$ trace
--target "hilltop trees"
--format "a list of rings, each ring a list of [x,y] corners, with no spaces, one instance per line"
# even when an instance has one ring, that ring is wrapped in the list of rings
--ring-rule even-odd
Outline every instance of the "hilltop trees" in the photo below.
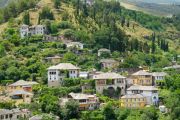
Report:
[[[45,19],[54,20],[54,16],[50,9],[51,8],[46,7],[45,6],[39,14],[39,21]]]
[[[15,2],[13,1],[6,6],[5,8],[1,9],[0,17],[1,15],[2,17],[0,19],[1,24],[2,22],[6,22],[11,18],[17,17],[17,15],[25,10],[26,10],[35,6],[38,0],[25,0],[27,1],[22,0],[18,0],[18,2]]]

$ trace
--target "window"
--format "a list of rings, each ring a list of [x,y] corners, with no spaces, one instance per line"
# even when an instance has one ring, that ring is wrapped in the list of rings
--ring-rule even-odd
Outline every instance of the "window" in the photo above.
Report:
[[[78,101],[81,103],[86,102],[86,99],[82,99]]]
[[[152,93],[156,93],[158,92],[154,90],[153,92],[152,90]]]
[[[8,116],[8,115],[6,115],[5,117],[7,120]]]
[[[1,119],[4,119],[4,117],[5,116],[1,115]]]
[[[121,79],[120,81],[118,78],[117,83],[121,83]]]

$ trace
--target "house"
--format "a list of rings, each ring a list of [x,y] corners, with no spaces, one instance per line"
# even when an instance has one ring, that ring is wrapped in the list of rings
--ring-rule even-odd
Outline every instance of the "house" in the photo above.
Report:
[[[23,90],[17,90],[15,91],[14,91],[10,93],[9,92],[9,96],[14,102],[15,100],[15,104],[18,105],[23,103],[30,104],[33,97],[33,93],[28,92]]]
[[[152,74],[143,70],[141,70],[137,72],[133,74],[132,73],[133,84],[143,85],[147,86],[145,85],[150,86],[154,85],[154,82],[152,78]]]
[[[101,56],[101,54],[106,53],[110,54],[112,52],[108,49],[104,48],[100,49],[98,51],[98,56]]]
[[[127,89],[127,93],[128,95],[139,94],[144,95],[142,96],[146,97],[146,104],[149,105],[153,105],[151,104],[156,105],[157,105],[159,100],[158,93],[158,89],[156,87],[152,86],[144,86],[138,85],[134,85],[132,86]]]
[[[78,102],[79,102],[79,110],[93,110],[99,107],[99,100],[97,96],[96,95],[92,95],[80,93],[69,93],[68,98],[70,98]]]
[[[152,78],[155,83],[155,85],[161,85],[162,84],[162,80],[165,80],[165,78],[167,75],[167,73],[163,72],[155,72],[153,73],[152,74]]]
[[[48,62],[55,64],[60,63],[60,61],[62,58],[62,57],[55,55],[57,56],[49,57],[47,57],[46,56],[45,61]]]
[[[44,35],[46,32],[46,27],[43,25],[27,26],[29,25],[22,25],[20,28],[20,34],[21,38],[28,37],[26,36],[39,35]]]
[[[60,64],[53,66],[49,67],[48,70],[48,86],[51,87],[57,87],[62,85],[63,83],[63,79],[66,78],[78,78],[79,76],[80,68],[73,65],[74,64],[68,63],[60,63]]]
[[[37,82],[29,81],[20,80],[12,84],[8,85],[8,91],[11,92],[19,90],[23,90],[28,92],[32,92],[32,88],[33,86],[39,84]]]
[[[49,118],[55,120],[59,120],[61,119],[57,116],[50,114],[44,114],[46,113],[38,115],[33,116],[30,118],[28,119],[31,120],[44,120],[44,118],[48,119]]]
[[[30,111],[26,110],[28,109],[23,109],[21,110],[17,108],[15,109],[10,109],[12,110],[6,109],[0,109],[0,120],[17,120],[21,118],[21,117],[24,118],[28,118],[30,114]]]
[[[79,75],[80,78],[85,78],[86,80],[89,76],[89,72],[82,71],[84,72],[80,72]]]
[[[146,103],[146,97],[142,96],[144,95],[138,94],[127,94],[123,96],[122,96],[120,100],[120,107],[131,108],[141,108],[145,107]]]
[[[65,47],[70,48],[74,48],[83,49],[84,48],[84,44],[83,44],[79,42],[69,42],[64,44],[67,46]]]
[[[133,81],[133,79],[129,77],[125,80],[127,81],[126,86],[126,88],[128,88],[134,84]]]
[[[43,41],[48,42],[60,41],[61,39],[61,37],[59,36],[45,35],[43,37]]]
[[[171,69],[180,70],[180,65],[173,65],[171,66],[170,66],[163,68],[164,70]]]
[[[112,91],[117,90],[117,88],[120,88],[121,90],[121,95],[124,95],[125,94],[126,84],[126,77],[124,77],[119,74],[111,72],[106,72],[108,73],[102,73],[98,75],[94,75],[93,79],[95,80],[96,90],[96,92],[101,93],[103,93],[104,88],[105,89],[112,90],[114,90]]]
[[[101,59],[100,62],[101,63],[101,67],[102,69],[106,69],[107,68],[108,69],[118,67],[119,63],[119,62],[113,59]]]

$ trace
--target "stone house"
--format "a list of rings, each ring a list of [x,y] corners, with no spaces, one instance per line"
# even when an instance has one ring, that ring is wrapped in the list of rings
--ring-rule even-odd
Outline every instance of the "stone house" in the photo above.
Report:
[[[145,97],[141,94],[127,94],[123,96],[122,96],[120,100],[120,107],[129,108],[144,108],[146,104],[146,97]]]
[[[134,85],[128,88],[126,94],[127,92],[127,95],[141,94],[142,95],[145,97],[146,97],[146,105],[158,105],[159,98],[158,95],[158,88],[157,88],[153,86],[144,86],[138,85]]]
[[[141,70],[137,72],[132,74],[133,84],[143,85],[147,86],[151,86],[154,85],[154,82],[152,78],[152,74],[143,70]]]
[[[62,85],[63,83],[63,79],[66,78],[78,78],[79,76],[80,68],[73,65],[74,64],[68,63],[60,63],[60,64],[53,66],[49,67],[48,70],[48,86],[51,87],[57,87]]]
[[[112,89],[117,90],[117,88],[120,88],[121,90],[121,95],[124,95],[125,94],[126,86],[126,77],[121,76],[121,75],[116,73],[112,73],[108,72],[109,73],[102,73],[98,75],[94,75],[93,79],[95,80],[96,92],[99,93],[103,93],[104,88],[105,89],[112,90],[114,90]]]
[[[46,27],[43,25],[27,26],[29,25],[22,25],[20,28],[20,34],[21,38],[23,38],[27,36],[38,35],[42,35],[46,34]]]

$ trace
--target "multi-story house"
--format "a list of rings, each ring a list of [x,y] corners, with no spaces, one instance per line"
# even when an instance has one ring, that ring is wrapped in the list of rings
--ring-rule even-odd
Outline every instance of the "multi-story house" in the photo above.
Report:
[[[152,78],[152,74],[143,70],[141,70],[137,72],[133,74],[132,73],[133,84],[143,85],[147,86],[151,86],[154,85],[154,82]]]
[[[125,94],[126,84],[126,77],[121,76],[121,75],[116,73],[112,73],[108,72],[109,73],[103,73],[96,75],[94,75],[93,79],[95,80],[96,88],[96,92],[101,93],[103,93],[104,88],[105,89],[110,89],[108,90],[112,89],[117,90],[117,88],[120,88],[121,90],[121,95],[124,95]]]
[[[29,92],[32,92],[32,88],[33,86],[39,84],[36,82],[28,81],[20,80],[12,84],[8,85],[8,91],[11,92],[21,90]]]
[[[38,35],[44,35],[46,32],[46,27],[43,25],[27,26],[29,25],[22,25],[20,28],[20,34],[21,38],[23,38],[27,36]]]
[[[93,110],[99,107],[99,100],[97,96],[95,95],[91,95],[79,93],[70,93],[68,96],[68,98],[70,98],[78,102],[79,102],[79,110]]]
[[[23,104],[23,103],[30,104],[32,100],[34,94],[23,90],[17,90],[15,91],[14,91],[10,93],[9,92],[9,97],[10,97],[12,101],[14,101],[16,105]]]
[[[122,96],[120,100],[120,107],[131,108],[141,108],[145,107],[146,103],[146,97],[142,96],[144,95],[138,94],[129,94]]]
[[[155,84],[155,85],[159,85],[163,84],[163,81],[161,80],[165,80],[165,78],[167,75],[167,73],[163,72],[156,72],[152,73],[152,78]]]
[[[23,109],[21,110],[17,108],[15,109],[10,110],[8,109],[0,109],[0,120],[19,120],[21,118],[28,118],[30,115],[30,111],[26,110],[28,109]]]
[[[55,55],[57,56],[47,57],[45,58],[45,62],[49,62],[55,64],[60,63],[60,62],[62,58],[62,57]]]
[[[109,69],[118,67],[119,63],[119,62],[113,59],[101,59],[100,61],[102,70],[103,69],[107,69],[105,68]]]
[[[52,66],[48,68],[48,86],[51,87],[57,87],[62,85],[63,83],[63,79],[66,78],[78,78],[79,76],[80,68],[73,65],[74,64],[68,63],[61,63],[55,66]]]
[[[158,95],[158,89],[156,87],[152,86],[144,86],[138,85],[134,85],[130,87],[127,89],[127,95],[141,94],[142,95],[145,97],[146,97],[146,104],[149,105],[153,104],[154,105],[158,105],[159,98]]]

